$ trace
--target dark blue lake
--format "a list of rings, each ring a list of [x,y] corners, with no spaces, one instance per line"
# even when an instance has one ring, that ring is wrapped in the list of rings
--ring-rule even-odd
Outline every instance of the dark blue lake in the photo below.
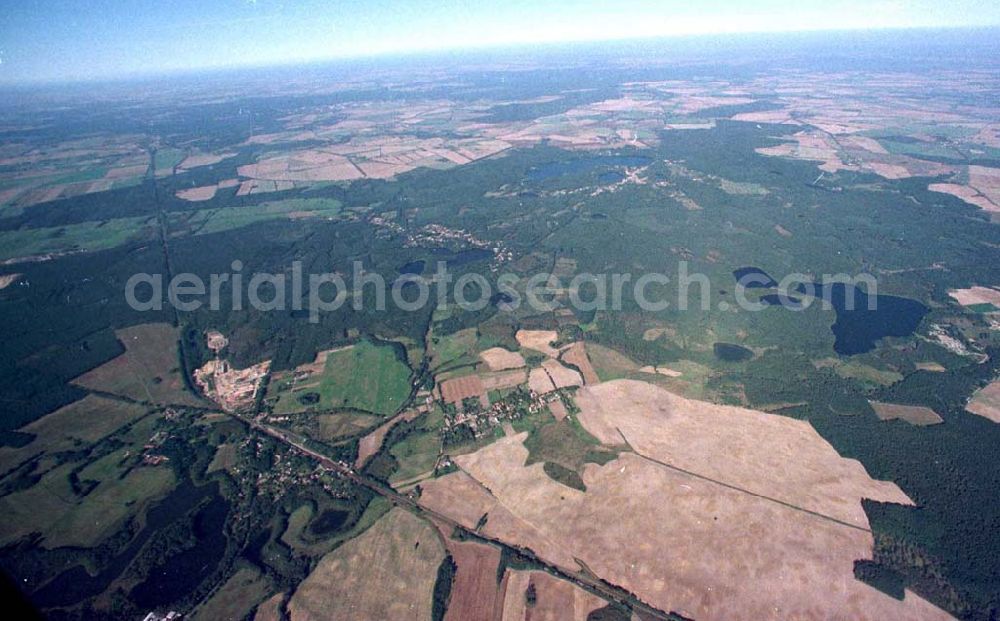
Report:
[[[722,342],[718,342],[713,345],[713,352],[718,359],[728,362],[743,362],[753,358],[753,351],[736,344]]]
[[[737,268],[733,272],[733,276],[736,280],[738,285],[748,289],[759,288],[773,288],[778,286],[778,283],[768,274],[759,268],[750,266]]]
[[[425,264],[425,260],[414,260],[407,263],[398,268],[399,274],[411,275],[420,274],[424,271]]]
[[[880,339],[887,337],[905,337],[913,334],[928,311],[924,305],[912,299],[888,295],[869,296],[863,289],[842,283],[823,284],[799,284],[795,290],[802,294],[811,295],[821,299],[811,302],[816,304],[826,299],[836,312],[836,320],[832,327],[835,338],[834,351],[842,355],[853,355],[872,351]],[[768,274],[758,267],[746,266],[732,271],[738,285],[748,289],[762,288],[769,289],[777,287],[778,283]],[[804,302],[791,296],[783,298],[776,293],[762,296],[759,300],[766,305],[795,309],[803,308]]]
[[[229,512],[229,505],[221,495],[216,495],[193,517],[192,534],[196,541],[195,545],[166,557],[162,562],[152,568],[147,579],[133,588],[129,596],[140,608],[153,609],[172,603],[191,592],[215,569],[225,552],[227,542],[224,530],[226,518]]]
[[[928,311],[927,307],[915,300],[888,295],[869,296],[858,287],[837,283],[828,285],[815,285],[815,295],[829,301],[836,311],[836,320],[832,327],[835,338],[834,349],[840,355],[853,355],[872,351],[880,339],[887,337],[905,337],[913,334]],[[809,292],[807,285],[799,285],[798,290],[803,293]]]

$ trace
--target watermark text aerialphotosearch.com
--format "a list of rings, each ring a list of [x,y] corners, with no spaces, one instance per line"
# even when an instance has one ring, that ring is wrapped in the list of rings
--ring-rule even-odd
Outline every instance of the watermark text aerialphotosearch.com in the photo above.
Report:
[[[540,313],[567,306],[581,312],[620,310],[629,302],[644,311],[713,309],[713,285],[708,275],[690,271],[687,261],[678,262],[676,273],[580,273],[565,279],[544,271],[527,276],[504,272],[492,280],[478,273],[466,273],[456,276],[449,272],[445,262],[439,262],[433,275],[403,274],[388,281],[378,273],[366,271],[360,261],[355,261],[348,279],[340,272],[304,274],[301,262],[293,262],[287,271],[244,273],[242,261],[232,261],[230,272],[209,275],[208,281],[195,273],[179,273],[167,281],[162,274],[136,273],[127,280],[124,293],[130,307],[138,311],[162,310],[167,304],[180,312],[191,312],[206,308],[210,310],[307,311],[311,322],[318,322],[321,315],[347,306],[354,310],[385,310],[418,311],[430,305],[443,310],[453,304],[466,311],[478,311],[493,303],[508,313],[524,306]],[[816,277],[798,273],[789,274],[776,282],[762,272],[741,276],[731,298],[714,303],[719,310],[739,309],[754,312],[775,305],[799,312],[818,302],[831,309],[832,284],[846,285],[844,305],[849,311],[855,307],[854,291],[859,287],[866,293],[868,310],[874,310],[877,303],[877,281],[871,274],[835,274]],[[747,295],[753,289],[774,291],[764,297]]]

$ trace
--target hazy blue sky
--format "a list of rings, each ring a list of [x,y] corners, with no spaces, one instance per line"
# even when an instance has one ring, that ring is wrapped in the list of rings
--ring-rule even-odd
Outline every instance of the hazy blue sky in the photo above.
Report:
[[[0,81],[95,78],[169,70],[277,63],[400,52],[541,42],[618,39],[683,34],[1000,25],[1000,3],[996,0],[560,0],[510,0],[498,2],[443,0],[409,0],[405,2],[365,0],[0,0]]]

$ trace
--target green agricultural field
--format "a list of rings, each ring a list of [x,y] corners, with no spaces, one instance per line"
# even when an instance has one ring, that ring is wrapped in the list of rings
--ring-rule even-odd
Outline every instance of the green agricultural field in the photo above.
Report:
[[[97,221],[92,221],[55,227],[0,231],[0,260],[45,254],[77,251],[90,252],[116,247],[134,239],[147,238],[152,235],[156,222],[155,217],[141,216]]]
[[[398,359],[393,348],[374,344],[369,341],[362,341],[356,345],[330,353],[321,376],[312,378],[309,385],[291,391],[279,392],[274,409],[275,414],[291,413],[307,409],[321,411],[342,408],[349,408],[380,415],[394,414],[403,404],[410,392],[409,376],[411,372],[408,366]]]
[[[458,364],[466,364],[476,362],[477,329],[469,328],[447,335],[433,336],[432,341],[433,361],[436,366],[444,365],[451,366]]]
[[[41,453],[53,454],[58,452],[74,450],[105,437],[119,428],[144,416],[148,410],[143,406],[89,394],[83,399],[62,408],[20,429],[24,433],[32,434],[35,438],[23,447],[0,447],[0,471],[6,471],[28,459]]]
[[[393,507],[391,502],[382,496],[377,496],[370,500],[353,526],[342,532],[329,536],[324,537],[317,541],[307,540],[308,536],[307,530],[309,523],[317,513],[313,506],[308,503],[298,506],[288,517],[287,527],[279,539],[285,544],[301,554],[312,556],[322,556],[344,541],[354,538],[366,530]]]
[[[392,484],[405,484],[410,480],[431,472],[442,449],[441,439],[436,431],[425,431],[412,434],[391,448],[390,453],[399,462],[399,467],[389,479]]]
[[[296,508],[288,517],[286,528],[279,539],[286,545],[293,548],[299,547],[302,543],[301,537],[303,531],[314,515],[314,511],[311,504],[307,503]]]
[[[74,383],[86,388],[123,396],[139,401],[166,404],[203,405],[201,401],[186,388],[181,372],[178,348],[178,330],[168,323],[136,325],[116,331],[116,336],[126,348],[125,353],[75,379]]]
[[[49,547],[75,546],[93,547],[118,530],[130,516],[140,513],[151,502],[167,495],[176,483],[173,472],[168,466],[135,468],[123,478],[111,478],[103,481],[76,508],[54,524],[54,529],[45,544]]]
[[[117,531],[128,517],[141,511],[150,501],[163,496],[174,486],[174,473],[167,467],[133,469],[121,479],[111,464],[98,462],[97,466],[87,474],[112,474],[99,481],[95,489],[82,498],[75,494],[69,482],[69,476],[76,464],[66,464],[47,473],[38,484],[28,489],[0,498],[0,507],[7,525],[4,530],[3,543],[11,543],[31,533],[42,533],[44,547],[51,548],[67,546],[90,547],[97,545],[106,537]]]
[[[192,214],[176,214],[172,216],[172,225],[178,229],[186,228],[196,235],[215,233],[243,227],[260,222],[278,219],[300,219],[331,218],[338,217],[342,211],[342,204],[335,199],[323,198],[298,198],[269,202],[253,205],[198,210]]]
[[[76,404],[61,411],[64,419],[67,412],[105,414],[112,421],[96,424],[94,429],[78,433],[73,448],[81,454],[94,449],[100,452],[66,461],[66,453],[52,454],[65,449],[65,439],[50,445],[48,457],[41,463],[52,463],[51,469],[36,467],[34,474],[40,478],[37,484],[0,497],[0,509],[7,518],[8,526],[0,539],[4,544],[14,542],[32,533],[41,533],[46,548],[67,546],[92,547],[118,531],[129,517],[139,514],[153,501],[166,495],[177,482],[170,466],[147,467],[138,464],[143,448],[154,435],[162,419],[157,416],[134,417],[142,415],[139,411],[114,412],[112,407],[98,408],[93,401],[85,408]],[[118,432],[108,436],[101,434],[111,425],[122,427]],[[93,442],[83,440],[81,436],[100,438]],[[110,452],[96,447],[113,446]]]
[[[204,604],[197,608],[191,618],[197,621],[213,621],[219,619],[241,619],[247,617],[254,607],[270,593],[270,582],[258,569],[251,567],[242,567],[217,591]]]
[[[154,159],[154,163],[155,173],[157,177],[169,175],[173,172],[173,168],[185,158],[185,151],[181,149],[171,148],[157,149]]]
[[[528,464],[540,462],[551,462],[569,470],[580,471],[585,463],[605,463],[615,458],[616,453],[600,447],[600,443],[572,418],[567,418],[561,421],[552,421],[533,429],[523,445],[529,450]]]

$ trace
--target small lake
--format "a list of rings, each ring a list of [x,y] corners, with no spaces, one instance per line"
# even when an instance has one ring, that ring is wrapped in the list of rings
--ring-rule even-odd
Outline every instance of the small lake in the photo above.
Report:
[[[338,509],[326,509],[317,517],[310,522],[309,529],[312,534],[318,536],[325,536],[339,531],[346,523],[351,516],[349,511]]]
[[[168,556],[159,564],[152,568],[147,579],[133,588],[129,596],[139,608],[154,609],[165,606],[186,596],[213,572],[225,553],[227,542],[224,529],[229,507],[224,497],[217,494],[194,516],[192,531],[195,541],[193,546]]]
[[[447,268],[453,268],[479,261],[489,260],[494,257],[493,252],[485,248],[471,248],[455,251],[441,247],[428,250],[430,257],[426,259],[414,259],[396,268],[400,276],[414,276],[423,274],[428,267],[428,263],[432,263],[432,269],[436,271],[438,262],[444,262]],[[414,283],[406,283],[410,286]]]
[[[747,289],[762,288],[773,288],[778,286],[778,283],[768,274],[759,268],[750,266],[738,268],[732,272],[734,278],[738,285]]]
[[[604,168],[609,169],[623,167],[639,167],[648,165],[652,162],[652,158],[641,156],[592,156],[580,158],[550,162],[534,167],[527,172],[526,179],[533,181],[539,181],[569,175],[581,174]],[[624,177],[617,171],[604,170],[600,172],[599,179],[604,175],[612,175],[601,180],[602,183],[611,183],[619,181]]]
[[[398,272],[403,275],[416,275],[421,274],[424,270],[426,263],[424,260],[415,260],[406,263],[398,268]]]
[[[880,339],[887,337],[906,337],[914,333],[929,309],[921,303],[912,299],[888,295],[869,296],[860,288],[840,283],[826,285],[815,285],[816,295],[829,300],[836,312],[836,320],[832,327],[835,338],[834,351],[842,355],[853,355],[872,351]],[[809,289],[801,284],[797,290],[804,293]],[[870,301],[874,303],[869,311]]]
[[[753,351],[742,346],[730,343],[718,342],[713,345],[713,352],[718,359],[728,362],[742,362],[747,361],[753,358]]]
[[[810,300],[810,304],[820,304],[827,299],[836,312],[836,320],[832,327],[835,338],[834,351],[842,355],[853,355],[868,352],[875,348],[879,340],[886,337],[904,337],[913,335],[928,310],[921,302],[912,299],[888,295],[869,296],[860,288],[842,283],[833,283],[826,285],[812,283],[798,285],[796,292],[805,295],[814,295],[818,300]],[[746,266],[732,271],[738,285],[748,289],[764,289],[777,287],[778,283],[768,274],[758,267]],[[775,293],[761,296],[760,301],[765,304],[794,310],[802,308],[807,304],[798,298]]]

